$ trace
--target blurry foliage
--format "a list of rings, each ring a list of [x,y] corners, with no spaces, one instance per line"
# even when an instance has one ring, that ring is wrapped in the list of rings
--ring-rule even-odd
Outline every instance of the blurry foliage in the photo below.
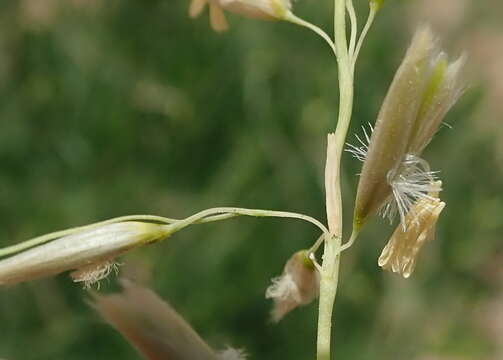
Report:
[[[324,44],[307,31],[290,25],[255,22],[232,17],[231,31],[219,36],[210,31],[206,16],[191,22],[187,17],[186,1],[12,0],[0,2],[0,239],[0,247],[50,231],[126,214],[149,213],[180,218],[207,207],[226,205],[299,211],[324,219],[323,171],[326,133],[334,128],[337,92],[335,63]],[[499,138],[487,133],[476,119],[486,88],[477,82],[448,117],[453,129],[443,129],[425,155],[435,169],[442,169],[447,207],[439,223],[436,240],[425,247],[413,277],[407,281],[377,269],[377,258],[392,229],[382,219],[372,222],[342,262],[342,276],[336,308],[334,348],[338,359],[499,359],[497,339],[503,336],[487,330],[490,315],[480,319],[488,302],[503,296],[497,263],[503,252],[501,237],[503,228],[502,173],[494,145]],[[167,241],[124,257],[123,262],[161,296],[167,299],[215,348],[229,344],[246,348],[254,359],[309,359],[315,354],[316,305],[296,310],[274,327],[268,320],[270,305],[262,296],[270,278],[279,274],[292,252],[310,245],[318,234],[312,227],[296,221],[242,218],[185,230]],[[66,276],[0,289],[0,357],[8,359],[138,359],[137,354],[85,304],[87,294]],[[358,65],[353,134],[362,125],[373,120],[410,36],[406,24],[413,22],[406,14],[411,2],[389,1],[371,32]],[[299,14],[327,26],[331,3],[307,0],[295,4]],[[344,186],[348,223],[360,165],[346,154]],[[112,280],[102,283],[102,292],[115,285]]]

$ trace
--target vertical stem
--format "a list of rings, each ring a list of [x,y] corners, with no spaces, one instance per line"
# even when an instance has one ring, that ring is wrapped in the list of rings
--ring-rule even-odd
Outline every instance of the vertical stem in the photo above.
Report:
[[[337,291],[340,254],[341,238],[338,236],[331,236],[327,240],[326,238],[323,258],[322,269],[320,276],[320,289],[319,308],[318,327],[317,350],[317,360],[330,360],[332,316],[336,293]]]
[[[317,360],[331,360],[330,347],[333,309],[337,290],[342,232],[342,206],[340,180],[341,158],[347,132],[351,118],[353,102],[353,77],[347,42],[345,14],[346,0],[334,0],[334,39],[337,55],[340,95],[338,120],[335,134],[330,134],[328,138],[327,155],[327,162],[325,170],[326,202],[330,235],[325,242],[322,267],[320,277],[320,291],[317,346]]]

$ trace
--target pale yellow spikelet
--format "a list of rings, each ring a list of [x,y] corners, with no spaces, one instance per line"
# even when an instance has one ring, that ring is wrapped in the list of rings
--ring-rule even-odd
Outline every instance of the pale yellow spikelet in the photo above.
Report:
[[[77,232],[29,249],[4,259],[0,260],[0,285],[13,284],[49,276],[70,270],[95,268],[134,248],[168,237],[173,231],[171,226],[143,222],[129,221],[97,226],[90,229]],[[90,277],[105,273],[106,266]]]
[[[419,199],[406,217],[406,231],[402,226],[398,226],[380,255],[378,263],[383,269],[397,273],[406,278],[410,277],[415,267],[418,254],[424,244],[434,238],[435,227],[439,216],[445,205],[438,197],[438,193],[430,193],[428,197],[424,197]]]

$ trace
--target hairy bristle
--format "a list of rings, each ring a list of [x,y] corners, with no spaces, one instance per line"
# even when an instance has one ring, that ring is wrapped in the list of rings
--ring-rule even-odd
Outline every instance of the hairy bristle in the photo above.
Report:
[[[354,145],[346,142],[347,147],[344,151],[351,153],[353,157],[362,162],[364,162],[366,158],[371,135],[373,130],[373,126],[369,123],[368,124],[369,129],[362,125],[361,127],[363,132],[363,136],[359,136],[358,134],[354,134],[358,144]]]

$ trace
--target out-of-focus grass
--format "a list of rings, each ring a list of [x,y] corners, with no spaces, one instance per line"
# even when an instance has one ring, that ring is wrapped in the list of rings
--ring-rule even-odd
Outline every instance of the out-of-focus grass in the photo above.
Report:
[[[286,24],[262,23],[231,17],[232,29],[222,36],[212,33],[205,17],[191,22],[186,16],[186,1],[59,1],[21,0],[0,2],[0,247],[46,232],[125,214],[149,213],[175,217],[188,215],[203,208],[224,205],[291,210],[324,218],[323,171],[326,132],[334,129],[337,106],[336,64],[325,45],[309,32]],[[499,359],[497,324],[490,325],[496,299],[501,299],[501,278],[497,276],[503,226],[502,173],[496,145],[503,128],[500,116],[489,132],[482,116],[490,88],[483,83],[484,66],[471,61],[476,81],[448,118],[454,129],[443,128],[425,155],[434,169],[442,169],[447,207],[439,223],[436,240],[424,248],[415,274],[407,282],[377,268],[376,260],[392,228],[383,221],[375,220],[343,259],[341,283],[336,308],[334,348],[338,359]],[[122,261],[136,268],[154,290],[171,302],[215,348],[230,344],[246,348],[254,359],[305,359],[314,357],[316,305],[296,310],[276,326],[268,322],[269,303],[262,296],[270,278],[280,273],[284,263],[294,251],[310,245],[318,235],[312,227],[292,220],[244,219],[198,226],[175,235],[168,241],[126,256]],[[64,276],[0,290],[0,356],[9,359],[137,359],[135,352],[85,304],[86,293]],[[353,132],[373,120],[410,36],[410,2],[391,2],[383,9],[367,41],[358,66]],[[476,9],[474,4],[447,37],[446,48],[455,48],[465,39],[491,14],[490,8]],[[343,182],[348,223],[360,164],[345,155]],[[295,5],[299,13],[330,28],[330,4],[307,0]],[[115,286],[112,279],[102,284],[102,290]],[[490,33],[501,33],[495,24]]]

